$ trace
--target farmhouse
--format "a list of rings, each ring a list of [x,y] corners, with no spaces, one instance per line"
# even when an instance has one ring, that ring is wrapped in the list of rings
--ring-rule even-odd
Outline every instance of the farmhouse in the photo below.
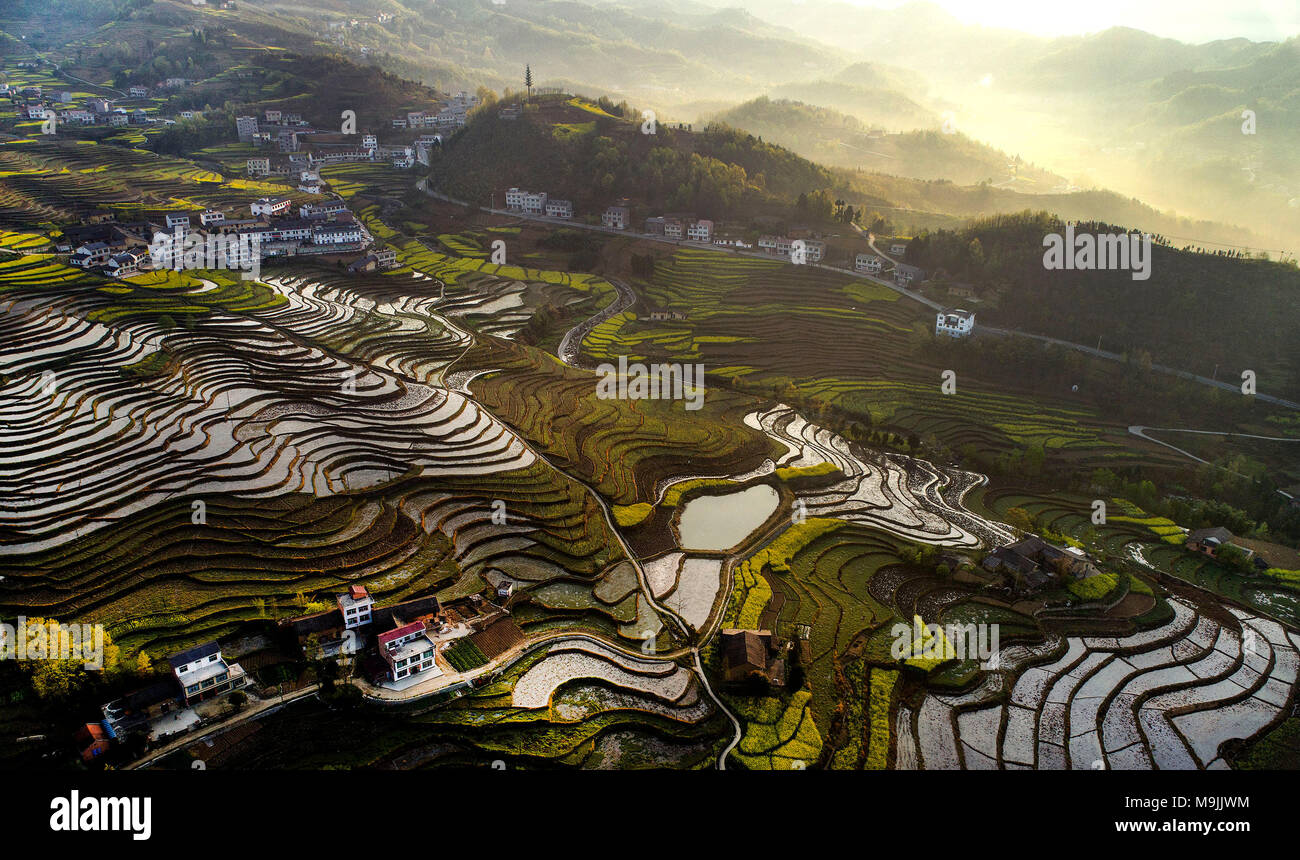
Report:
[[[721,632],[724,679],[731,684],[761,679],[772,686],[783,686],[786,679],[786,661],[777,645],[774,635],[770,630],[754,630],[726,629]]]
[[[602,216],[602,225],[608,228],[620,230],[627,230],[631,217],[630,204],[624,199],[606,208]]]
[[[223,658],[218,642],[211,641],[181,652],[168,658],[168,662],[181,689],[181,698],[185,705],[219,696],[245,685],[248,678],[238,663],[229,663]]]
[[[271,198],[263,197],[251,204],[251,211],[254,216],[260,215],[274,217],[282,214],[290,208],[292,201],[285,197],[275,197]]]
[[[968,337],[972,333],[975,319],[975,313],[961,309],[947,309],[937,313],[935,331],[935,335],[955,337],[953,338]]]
[[[369,624],[372,617],[373,600],[364,585],[355,584],[350,586],[346,593],[340,594],[336,598],[344,624],[344,628],[350,630]]]
[[[149,254],[145,251],[128,250],[111,257],[104,267],[105,274],[119,278],[128,277],[139,273],[144,262],[150,259]]]
[[[1215,559],[1222,547],[1230,544],[1240,551],[1248,560],[1256,554],[1253,549],[1234,543],[1234,535],[1227,529],[1221,526],[1194,530],[1190,532],[1184,546],[1191,551],[1201,553]],[[1267,563],[1258,560],[1257,567],[1267,567]]]
[[[86,723],[74,734],[74,739],[80,752],[83,762],[89,763],[107,751],[111,745],[111,735],[102,723]]]
[[[895,269],[894,275],[897,283],[902,284],[920,283],[925,281],[927,277],[925,270],[915,266],[903,263],[897,263]]]
[[[855,270],[874,274],[882,272],[883,262],[879,256],[873,254],[859,253],[855,259]]]
[[[389,681],[400,681],[415,675],[427,675],[432,678],[443,673],[436,664],[434,643],[426,633],[426,625],[419,620],[411,623],[402,625],[379,635],[378,642],[380,656],[388,666]]]
[[[1038,589],[1060,578],[1070,577],[1081,579],[1101,573],[1092,558],[1082,551],[1073,547],[1059,547],[1031,534],[1016,542],[996,549],[987,555],[982,564],[984,570],[1009,575],[1015,592],[1024,593]]]
[[[691,241],[707,243],[711,242],[713,233],[714,225],[711,220],[704,219],[691,222],[686,232],[687,238]]]
[[[528,214],[544,214],[547,198],[546,192],[532,192],[516,187],[512,187],[506,191],[506,208],[512,211],[521,211]]]
[[[305,204],[300,207],[300,216],[305,219],[329,219],[349,211],[345,201],[337,199]]]
[[[69,261],[71,265],[87,269],[105,264],[111,256],[111,250],[109,245],[103,242],[91,242],[80,246],[73,253]]]
[[[570,200],[551,199],[545,205],[545,214],[550,217],[565,219],[571,219],[573,216],[573,207]]]

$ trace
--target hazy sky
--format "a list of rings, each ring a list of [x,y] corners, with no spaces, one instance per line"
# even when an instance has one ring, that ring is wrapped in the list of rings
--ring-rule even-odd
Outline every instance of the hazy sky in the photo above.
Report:
[[[1280,41],[1300,34],[1300,0],[1083,0],[1075,2],[1056,0],[931,0],[960,19],[969,22],[1051,36],[1096,32],[1114,26],[1127,26],[1167,37],[1195,43],[1238,37],[1259,41]],[[849,0],[860,5],[892,8],[903,4],[906,0]]]

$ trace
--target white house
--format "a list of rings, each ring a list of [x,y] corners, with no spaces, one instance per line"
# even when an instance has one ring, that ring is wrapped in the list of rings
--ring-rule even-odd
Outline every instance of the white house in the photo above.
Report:
[[[208,209],[200,214],[200,223],[205,226],[212,224],[220,223],[225,221],[225,214],[222,210]]]
[[[190,222],[190,217],[188,213],[170,213],[165,215],[165,222],[169,231],[179,227],[189,230]]]
[[[714,224],[711,220],[702,219],[691,223],[687,229],[687,238],[692,241],[707,243],[711,242]]]
[[[168,662],[182,691],[182,699],[186,705],[220,695],[243,686],[247,679],[244,670],[236,663],[228,663],[223,657],[217,642],[212,641],[179,653],[168,658]]]
[[[975,320],[975,313],[961,309],[950,309],[938,312],[936,320],[935,334],[957,338],[969,336],[972,332]]]
[[[617,204],[609,206],[602,215],[602,224],[606,227],[621,230],[626,230],[630,221],[631,210],[629,206],[621,202]]]
[[[129,94],[131,98],[146,98],[148,95],[148,88],[145,86],[137,85],[129,88]]]
[[[251,204],[251,211],[254,216],[262,215],[272,217],[280,215],[289,210],[292,202],[289,198],[281,197],[268,198],[264,197]]]
[[[83,268],[89,268],[107,263],[111,255],[111,251],[108,245],[102,242],[94,242],[81,245],[75,250],[69,259],[71,265]]]
[[[554,199],[546,201],[545,208],[545,214],[550,217],[565,219],[571,219],[573,216],[573,209],[571,201],[567,200]]]
[[[327,219],[349,210],[346,202],[339,199],[334,199],[315,203],[304,204],[300,208],[300,216],[305,219]]]
[[[364,585],[351,585],[347,593],[337,595],[337,600],[344,622],[345,629],[354,629],[370,623],[372,616],[373,600]]]
[[[270,171],[270,159],[267,157],[247,158],[247,172],[249,176],[267,175]]]
[[[548,196],[546,192],[532,192],[512,186],[506,193],[506,208],[515,211],[520,211],[530,214],[544,214]]]
[[[378,647],[381,656],[389,666],[389,678],[393,681],[400,681],[413,675],[428,673],[431,678],[443,673],[436,664],[434,643],[426,633],[426,626],[422,621],[415,621],[378,635]]]
[[[362,242],[364,237],[360,226],[356,224],[344,223],[332,223],[332,224],[316,226],[312,230],[312,242],[316,245],[331,245],[357,243]]]
[[[855,259],[855,268],[856,270],[873,274],[877,274],[881,272],[883,267],[883,260],[878,256],[873,254],[859,253]]]

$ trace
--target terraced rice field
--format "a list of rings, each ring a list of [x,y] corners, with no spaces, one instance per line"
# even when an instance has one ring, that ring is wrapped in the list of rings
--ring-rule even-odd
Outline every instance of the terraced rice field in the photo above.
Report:
[[[399,274],[337,283],[295,275],[271,277],[263,285],[223,278],[196,281],[171,273],[142,276],[127,286],[109,285],[61,265],[24,257],[1,261],[0,345],[0,482],[16,489],[0,523],[8,609],[34,614],[107,621],[118,643],[136,649],[218,633],[242,621],[301,611],[301,595],[360,580],[381,596],[399,597],[440,586],[452,594],[473,591],[489,566],[525,584],[559,576],[597,580],[620,554],[587,490],[540,461],[528,444],[471,398],[444,385],[443,372],[463,354],[475,336],[442,313],[443,284]],[[501,314],[461,297],[454,310],[492,324]],[[509,513],[507,524],[492,521],[498,501]]]
[[[958,695],[929,694],[917,710],[900,707],[897,719],[897,766],[901,769],[987,768],[1028,769],[1228,769],[1222,750],[1228,742],[1254,737],[1290,713],[1297,677],[1299,638],[1276,623],[1236,608],[1230,612],[1187,598],[1173,598],[1174,619],[1159,628],[1126,637],[1050,637],[1042,646],[1005,648],[1001,671],[987,673],[973,691]]]

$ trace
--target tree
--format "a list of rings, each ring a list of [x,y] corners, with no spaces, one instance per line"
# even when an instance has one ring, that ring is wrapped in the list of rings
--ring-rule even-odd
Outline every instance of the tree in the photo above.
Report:
[[[533,80],[530,66],[526,65],[524,82],[528,92],[528,96],[531,100],[531,92],[533,85]]]
[[[1006,521],[1011,525],[1021,531],[1030,532],[1034,531],[1034,525],[1033,518],[1026,509],[1019,507],[1013,507],[1008,510],[1006,516]]]

